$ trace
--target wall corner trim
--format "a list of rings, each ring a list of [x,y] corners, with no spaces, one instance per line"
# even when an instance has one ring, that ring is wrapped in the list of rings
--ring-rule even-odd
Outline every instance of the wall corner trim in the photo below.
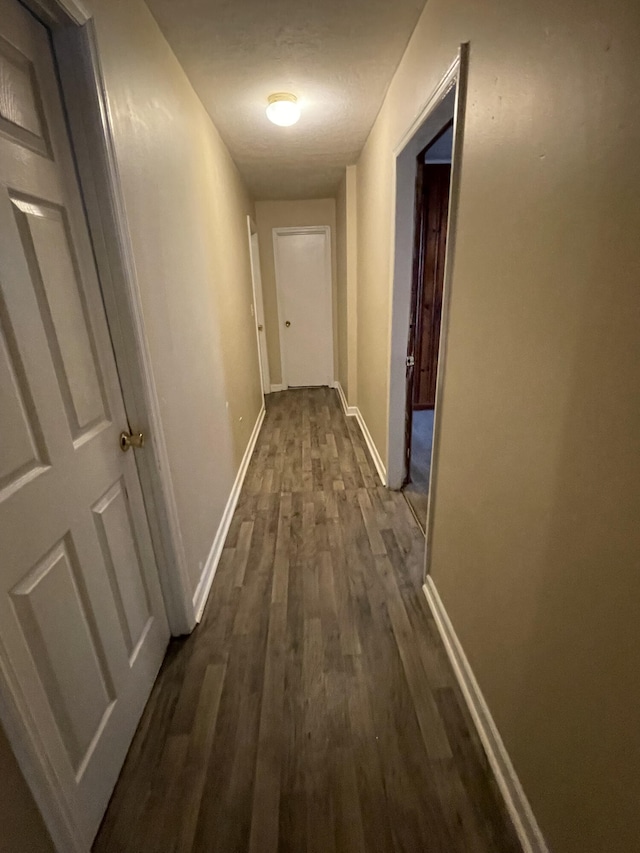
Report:
[[[250,461],[258,439],[266,413],[266,409],[263,403],[257,419],[239,468],[210,551],[193,599],[197,624],[201,621],[222,552],[227,535],[238,501]]]
[[[345,415],[349,417],[355,417],[359,425],[372,459],[383,485],[387,486],[387,472],[381,457],[370,433],[362,414],[357,406],[349,406],[340,382],[336,381],[332,385],[337,391]]]
[[[357,420],[372,458],[383,485],[387,486],[387,476],[386,469],[368,428],[360,410],[357,407],[355,416]]]
[[[354,406],[349,406],[343,389],[339,381],[334,381],[333,387],[337,390],[343,410],[345,415],[349,417],[357,417],[358,408]]]
[[[423,589],[451,664],[490,764],[524,853],[550,853],[546,843],[485,699],[431,576],[427,576]]]

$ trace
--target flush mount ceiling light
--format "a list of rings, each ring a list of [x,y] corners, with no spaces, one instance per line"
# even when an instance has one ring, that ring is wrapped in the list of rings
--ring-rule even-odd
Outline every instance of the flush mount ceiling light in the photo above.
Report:
[[[290,126],[296,123],[300,117],[300,108],[297,102],[297,96],[287,93],[277,93],[269,96],[266,114],[270,121],[279,126]]]

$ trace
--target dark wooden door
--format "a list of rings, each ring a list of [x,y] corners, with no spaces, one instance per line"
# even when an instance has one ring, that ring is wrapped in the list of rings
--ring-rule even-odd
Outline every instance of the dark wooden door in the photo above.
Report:
[[[421,267],[421,279],[418,283],[415,339],[415,367],[413,380],[412,409],[434,409],[439,348],[447,229],[451,164],[425,164],[418,166],[422,171],[422,212],[421,221],[423,232],[420,244],[423,257]]]
[[[450,164],[430,164],[425,162],[426,149],[418,156],[415,191],[415,224],[412,295],[408,343],[406,414],[405,419],[405,485],[410,479],[413,410],[434,408],[441,320],[448,216],[449,189],[451,168]]]

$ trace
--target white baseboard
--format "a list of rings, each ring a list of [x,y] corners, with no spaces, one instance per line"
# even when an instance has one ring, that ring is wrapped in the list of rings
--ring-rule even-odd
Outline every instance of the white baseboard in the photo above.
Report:
[[[434,583],[428,575],[423,589],[456,677],[474,722],[523,849],[523,853],[550,853],[490,711]]]
[[[285,390],[287,386],[286,386],[282,384],[271,384],[270,389],[271,392],[279,392]]]
[[[343,389],[339,381],[335,381],[332,386],[337,390],[342,406],[345,415],[351,417],[357,416],[357,407],[353,406],[349,406]]]
[[[360,410],[356,406],[356,411],[355,415],[376,468],[383,485],[387,486],[387,476],[386,469]]]
[[[387,478],[386,469],[360,410],[357,406],[349,406],[347,402],[345,394],[339,381],[335,381],[332,386],[337,390],[342,406],[344,412],[346,416],[356,418],[366,443],[375,466],[383,485],[387,485]]]
[[[196,621],[200,622],[211,588],[215,574],[222,552],[231,521],[233,517],[251,458],[266,414],[266,410],[263,404],[250,438],[241,463],[205,566],[193,599]]]

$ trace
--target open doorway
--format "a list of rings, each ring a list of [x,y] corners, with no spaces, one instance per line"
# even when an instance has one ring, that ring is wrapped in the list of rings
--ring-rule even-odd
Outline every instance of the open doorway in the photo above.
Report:
[[[455,221],[458,203],[469,56],[469,44],[462,44],[453,62],[417,116],[406,129],[395,148],[395,215],[390,368],[389,381],[387,477],[389,488],[403,489],[426,536],[426,574],[429,570],[430,544],[437,494],[438,449],[440,438],[441,400],[445,383],[448,311],[455,254]],[[409,490],[418,495],[418,504],[411,502]]]
[[[416,157],[415,206],[415,226],[412,293],[408,341],[406,414],[405,423],[405,494],[423,530],[426,524],[433,439],[433,430],[442,309],[453,137],[453,121],[451,118],[440,132]]]

